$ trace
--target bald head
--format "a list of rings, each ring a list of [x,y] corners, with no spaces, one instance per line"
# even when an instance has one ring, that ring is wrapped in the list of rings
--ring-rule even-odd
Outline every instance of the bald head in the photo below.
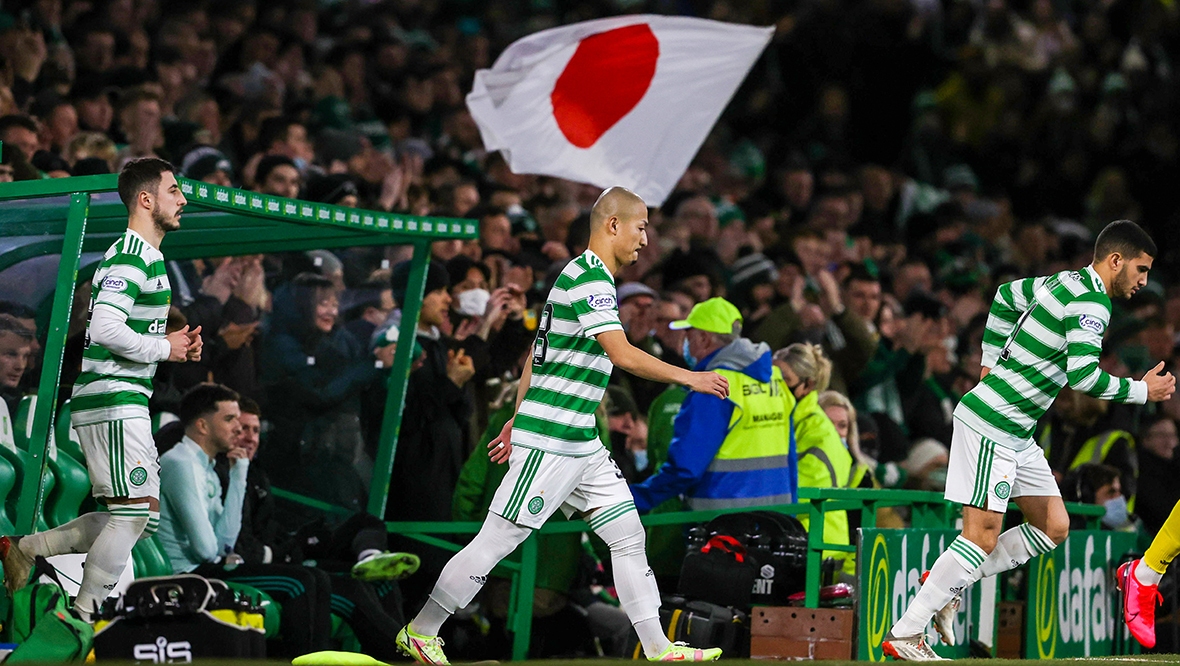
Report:
[[[604,190],[595,203],[591,211],[590,218],[591,233],[597,231],[612,217],[624,218],[634,214],[645,217],[646,211],[646,205],[642,198],[633,192],[623,187],[616,186]]]

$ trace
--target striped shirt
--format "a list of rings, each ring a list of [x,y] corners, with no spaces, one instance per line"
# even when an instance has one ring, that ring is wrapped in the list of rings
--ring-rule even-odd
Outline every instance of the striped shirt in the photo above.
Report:
[[[171,292],[163,255],[136,232],[129,229],[107,251],[93,279],[90,317],[98,305],[112,308],[126,317],[126,324],[135,334],[161,339],[165,337]],[[86,344],[83,354],[81,373],[76,381],[71,402],[72,421],[75,426],[129,418],[149,418],[148,400],[152,394],[152,382],[157,363],[130,360],[90,341],[90,320],[88,320]]]
[[[999,287],[987,320],[983,341],[982,366],[991,368],[990,373],[962,399],[953,416],[982,436],[1010,449],[1022,450],[1032,445],[1033,428],[1065,385],[1096,398],[1140,405],[1147,399],[1146,382],[1110,376],[1099,367],[1102,338],[1110,317],[1111,302],[1101,279],[1089,265],[1080,271],[1064,271],[1051,276],[1019,279]]]
[[[613,365],[595,336],[608,331],[623,329],[618,316],[617,292],[613,278],[597,255],[588,250],[565,266],[551,291],[540,320],[533,353],[532,378],[514,421],[511,444],[559,455],[582,456],[593,454],[601,447],[594,414],[604,395]]]

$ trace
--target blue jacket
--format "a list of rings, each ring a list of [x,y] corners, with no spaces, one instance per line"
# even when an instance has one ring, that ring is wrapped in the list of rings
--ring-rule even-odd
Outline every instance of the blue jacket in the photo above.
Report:
[[[731,431],[741,418],[734,420],[735,411],[739,406],[731,384],[731,399],[725,400],[710,395],[693,392],[686,397],[675,420],[667,461],[646,481],[631,486],[637,510],[646,512],[668,499],[683,495],[688,497],[695,508],[708,508],[711,499],[723,503],[740,502],[747,497],[751,506],[790,501],[790,478],[794,473],[794,465],[785,463],[789,444],[786,437],[775,437],[769,447],[784,459],[782,465],[762,465],[756,469],[745,469],[739,463],[731,470],[719,470],[714,462]],[[775,377],[770,348],[764,344],[755,344],[745,339],[739,339],[699,361],[694,370],[725,370],[738,372],[761,384],[770,384]],[[776,387],[784,392],[783,432],[792,399],[784,387]]]

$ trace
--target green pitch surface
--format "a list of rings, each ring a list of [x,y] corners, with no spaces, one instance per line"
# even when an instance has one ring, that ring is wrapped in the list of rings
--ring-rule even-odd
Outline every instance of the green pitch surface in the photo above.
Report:
[[[1180,655],[1136,655],[1128,656],[1041,660],[972,659],[957,660],[950,662],[957,666],[1082,666],[1088,664],[1110,664],[1114,666],[1132,666],[1158,664],[1180,664]],[[579,660],[533,660],[521,662],[498,662],[503,666],[518,664],[522,666],[566,666],[573,663],[582,666],[635,664],[640,662],[625,660],[600,659],[583,659]],[[871,662],[861,661],[782,662],[771,660],[739,660],[723,659],[717,664],[735,666],[764,666],[777,663],[813,663],[817,666],[863,666]],[[236,660],[197,660],[193,663],[205,666],[290,666],[289,662],[274,660],[258,661]],[[131,666],[133,662],[100,661],[98,666]],[[474,662],[480,666],[488,666],[497,662]],[[887,660],[886,664],[901,663]],[[407,660],[396,664],[413,663]],[[463,662],[454,662],[456,666],[461,666]]]

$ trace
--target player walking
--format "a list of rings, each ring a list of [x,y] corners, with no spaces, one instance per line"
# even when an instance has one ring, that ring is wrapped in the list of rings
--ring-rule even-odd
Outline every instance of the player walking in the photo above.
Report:
[[[1060,492],[1041,449],[1030,439],[1035,425],[1065,385],[1097,398],[1132,404],[1168,400],[1175,388],[1175,378],[1159,364],[1138,381],[1110,376],[1098,366],[1103,334],[1110,319],[1111,298],[1128,298],[1146,284],[1157,246],[1135,223],[1123,220],[1109,223],[1096,240],[1093,264],[1079,271],[1064,271],[1051,276],[1020,279],[999,287],[984,332],[981,382],[956,407],[945,498],[963,505],[963,531],[933,565],[916,597],[882,642],[883,651],[897,659],[920,661],[942,660],[926,643],[924,631],[931,618],[946,643],[954,643],[952,620],[963,589],[984,577],[1009,570],[1053,549],[1067,537],[1069,523]],[[1016,502],[1028,522],[1000,534],[1009,498]]]
[[[516,415],[489,444],[491,460],[509,463],[509,471],[494,496],[485,522],[476,537],[446,565],[423,610],[397,635],[398,648],[421,663],[448,664],[438,630],[451,614],[469,604],[482,587],[489,572],[559,508],[569,517],[578,511],[610,548],[615,583],[622,606],[635,627],[649,661],[710,661],[719,658],[721,649],[695,649],[666,639],[658,618],[660,597],[645,555],[645,535],[626,482],[599,440],[594,417],[614,365],[647,379],[681,385],[726,399],[728,383],[719,373],[687,371],[664,363],[629,344],[618,317],[614,272],[635,262],[646,243],[647,210],[642,198],[619,186],[604,191],[591,209],[589,249],[566,266],[550,293],[541,318],[531,364],[525,368],[518,393]]]
[[[121,576],[136,540],[154,534],[159,522],[159,468],[148,409],[156,366],[159,361],[199,361],[202,344],[199,327],[165,334],[171,291],[159,245],[167,232],[179,229],[182,208],[187,205],[170,164],[154,157],[130,161],[119,174],[118,192],[129,213],[128,229],[108,250],[94,276],[81,373],[75,384],[71,404],[72,420],[84,454],[95,498],[108,510],[88,514],[48,531],[24,537],[0,537],[0,559],[10,593],[26,585],[34,556],[87,552],[84,572],[74,608],[85,620],[100,605]]]

